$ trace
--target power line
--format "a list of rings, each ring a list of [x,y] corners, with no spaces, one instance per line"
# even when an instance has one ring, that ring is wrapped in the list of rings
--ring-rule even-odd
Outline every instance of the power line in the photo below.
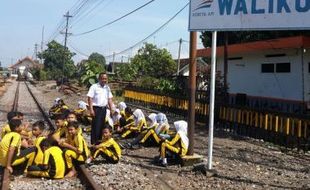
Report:
[[[55,30],[53,31],[48,39],[48,41],[51,41],[58,37],[60,31],[61,31],[66,28],[65,27],[66,20],[62,17]],[[71,7],[69,11],[66,12],[72,12],[74,13],[73,16],[76,16],[81,10],[89,0],[80,0],[78,1]]]
[[[156,0],[152,0],[148,2],[137,8],[122,16],[112,21],[101,26],[91,30],[84,32],[73,35],[74,36],[79,36],[87,34],[95,31],[110,25],[124,18],[137,11],[141,9],[151,3],[155,1]]]
[[[145,41],[154,35],[161,30],[168,24],[179,14],[190,4],[188,2],[184,7],[179,10],[178,12],[162,25],[157,29],[149,35],[140,41],[136,43],[130,47],[118,53],[117,53],[110,55],[104,57],[108,58],[106,57],[112,57],[113,55],[117,55],[122,54],[132,49]]]
[[[74,27],[72,26],[75,25],[85,18],[92,12],[97,8],[101,6],[100,5],[106,0],[101,0],[96,4],[94,4],[94,5],[87,13],[82,16],[78,17],[78,19],[77,19],[73,22],[72,23],[70,27],[70,28]],[[80,15],[82,15],[81,13]]]
[[[73,41],[69,41],[69,45],[68,43],[69,47],[70,47],[74,50],[79,54],[84,56],[89,57],[89,55],[82,52],[80,50],[75,47],[75,45],[71,42]]]

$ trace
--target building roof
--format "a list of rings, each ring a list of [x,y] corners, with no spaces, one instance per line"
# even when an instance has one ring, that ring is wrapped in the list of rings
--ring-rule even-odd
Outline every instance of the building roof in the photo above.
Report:
[[[295,37],[291,37],[275,39],[260,41],[244,43],[229,45],[227,50],[229,55],[233,55],[237,54],[254,52],[267,50],[274,49],[281,49],[304,48],[309,48],[310,46],[310,37],[302,36],[297,36]],[[197,50],[197,57],[210,57],[211,55],[211,48],[207,48],[205,49],[201,49]],[[221,47],[217,47],[217,56],[223,56],[224,52],[224,46],[219,46]]]
[[[28,61],[32,63],[33,65],[33,67],[44,67],[42,66],[44,65],[40,64],[29,57],[28,56],[22,59],[23,60],[19,60],[14,64],[9,67],[10,68],[14,68],[19,67],[17,66],[25,61]]]

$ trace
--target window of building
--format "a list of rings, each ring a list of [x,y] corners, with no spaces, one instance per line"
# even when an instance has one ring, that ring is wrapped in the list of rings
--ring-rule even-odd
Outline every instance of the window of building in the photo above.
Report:
[[[289,73],[290,71],[290,63],[276,63],[276,72],[279,73]]]
[[[267,63],[269,64],[262,64],[261,67],[261,72],[264,73],[274,73],[274,64],[273,64]]]
[[[279,54],[268,54],[264,56],[266,57],[270,57],[268,58],[277,57],[283,57],[287,55],[285,53],[281,53]]]

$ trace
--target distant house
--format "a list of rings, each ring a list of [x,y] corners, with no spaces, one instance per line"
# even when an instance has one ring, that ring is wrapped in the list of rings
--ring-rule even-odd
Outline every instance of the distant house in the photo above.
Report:
[[[292,37],[261,41],[238,44],[230,45],[228,47],[228,66],[227,79],[229,87],[229,94],[243,93],[252,96],[273,98],[305,102],[310,102],[310,37],[299,36],[297,37]],[[224,62],[223,53],[224,47],[217,47],[217,71],[224,72]],[[198,57],[210,57],[211,53],[211,48],[206,49],[200,49],[196,52]]]
[[[117,67],[118,67],[123,64],[128,64],[128,62],[110,62],[107,66],[107,72],[112,73],[114,74]]]
[[[43,68],[43,64],[41,64],[38,62],[33,60],[29,57],[28,56],[24,58],[20,60],[19,60],[13,65],[12,65],[8,68],[11,74],[17,74],[17,72],[20,67],[24,67],[28,70],[34,68]]]
[[[179,74],[180,75],[185,76],[189,76],[189,66],[190,60],[187,58],[182,58],[184,59],[180,59]],[[209,67],[208,67],[207,63],[204,62],[200,60],[197,60],[197,65],[196,72],[197,70],[197,75],[203,74],[206,70],[208,70]],[[173,60],[177,63],[178,63],[178,60]],[[177,71],[176,74],[177,76]]]

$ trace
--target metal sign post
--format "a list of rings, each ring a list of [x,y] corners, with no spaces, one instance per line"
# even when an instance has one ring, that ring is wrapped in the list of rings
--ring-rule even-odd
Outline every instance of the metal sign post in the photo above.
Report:
[[[217,35],[217,31],[213,31],[215,32],[212,32],[212,45],[211,64],[211,76],[210,93],[210,97],[209,116],[209,128],[208,147],[208,168],[209,170],[212,169],[212,160],[213,144],[213,140],[214,120],[214,114],[215,94],[215,87],[216,75],[215,71],[216,67],[216,53]]]

